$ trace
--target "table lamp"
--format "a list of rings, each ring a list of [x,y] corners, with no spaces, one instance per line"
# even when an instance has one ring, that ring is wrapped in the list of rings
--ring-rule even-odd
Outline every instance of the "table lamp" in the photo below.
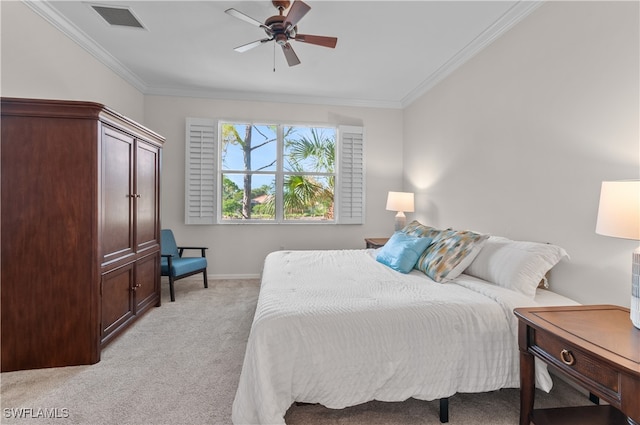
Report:
[[[636,240],[640,240],[640,180],[622,180],[620,181],[606,181],[602,182],[596,228],[596,233],[607,236]],[[633,251],[632,258],[632,287],[630,315],[631,320],[636,328],[640,329],[640,246]]]
[[[398,231],[405,227],[406,223],[406,217],[404,212],[414,212],[414,193],[404,192],[397,192],[389,191],[387,201],[386,210],[397,211],[395,218],[395,231]]]

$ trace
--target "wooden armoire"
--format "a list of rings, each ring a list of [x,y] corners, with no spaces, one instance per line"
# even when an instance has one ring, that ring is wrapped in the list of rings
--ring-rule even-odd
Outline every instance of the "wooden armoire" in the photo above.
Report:
[[[160,184],[161,150],[164,138],[101,104],[91,102],[1,98],[1,288],[1,371],[6,371],[98,363],[102,348],[153,306],[160,306]]]

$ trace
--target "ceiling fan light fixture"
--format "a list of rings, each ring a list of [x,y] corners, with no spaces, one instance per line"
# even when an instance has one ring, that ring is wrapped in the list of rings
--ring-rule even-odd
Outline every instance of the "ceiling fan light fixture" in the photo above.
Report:
[[[275,42],[280,45],[282,46],[286,44],[287,44],[288,40],[287,36],[285,34],[279,33],[281,34],[276,34],[275,38]]]

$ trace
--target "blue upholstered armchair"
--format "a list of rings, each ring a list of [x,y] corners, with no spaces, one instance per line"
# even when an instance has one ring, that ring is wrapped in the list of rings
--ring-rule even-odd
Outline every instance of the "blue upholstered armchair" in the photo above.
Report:
[[[179,279],[203,272],[204,282],[204,288],[208,288],[207,273],[207,261],[205,255],[206,247],[183,247],[177,246],[174,236],[171,230],[164,228],[161,232],[161,275],[169,277],[170,294],[171,302],[175,301],[174,281]],[[183,250],[201,250],[201,257],[183,257]]]

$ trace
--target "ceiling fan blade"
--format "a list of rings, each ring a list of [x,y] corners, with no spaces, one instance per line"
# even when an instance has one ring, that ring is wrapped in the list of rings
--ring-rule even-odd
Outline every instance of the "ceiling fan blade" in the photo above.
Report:
[[[225,13],[229,14],[229,15],[246,22],[255,26],[261,27],[262,28],[270,31],[271,33],[271,29],[255,19],[233,8],[232,8],[225,10]]]
[[[260,45],[270,41],[274,39],[272,38],[264,38],[266,39],[257,40],[237,47],[233,49],[238,52],[244,52],[249,50]]]
[[[287,44],[282,45],[282,47],[284,54],[289,66],[293,66],[297,65],[301,63],[298,57],[289,43],[285,43]]]
[[[300,0],[295,0],[290,8],[285,20],[284,28],[293,28],[308,12],[312,8]]]
[[[313,35],[303,34],[298,34],[295,36],[295,40],[300,42],[304,42],[309,44],[313,44],[330,48],[335,48],[337,41],[337,37],[330,37]]]

